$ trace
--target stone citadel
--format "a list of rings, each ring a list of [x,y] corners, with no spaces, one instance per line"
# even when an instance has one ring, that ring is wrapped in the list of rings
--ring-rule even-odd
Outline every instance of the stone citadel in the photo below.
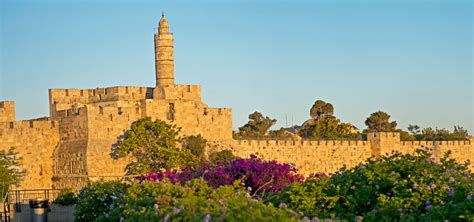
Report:
[[[212,108],[202,102],[200,85],[178,85],[174,83],[174,53],[173,36],[169,31],[168,21],[163,16],[159,22],[158,32],[154,35],[156,82],[155,87],[120,86],[106,88],[86,89],[49,89],[49,117],[29,120],[16,121],[14,103],[10,101],[0,102],[0,150],[7,150],[13,147],[23,159],[22,168],[26,171],[26,175],[20,186],[21,189],[54,188],[68,187],[78,189],[86,185],[88,181],[103,179],[114,179],[123,177],[127,159],[115,159],[111,153],[118,140],[134,121],[146,117],[163,120],[181,127],[181,135],[203,135],[215,149],[231,149],[236,156],[246,157],[254,153],[264,159],[270,159],[295,164],[301,173],[306,175],[319,172],[329,173],[334,172],[344,165],[353,166],[372,156],[391,152],[393,150],[410,153],[421,147],[433,148],[435,158],[440,158],[444,152],[451,150],[453,158],[460,162],[474,159],[473,139],[466,141],[427,141],[401,142],[399,133],[373,133],[368,135],[368,139],[363,141],[330,140],[232,140],[232,110],[228,108]]]

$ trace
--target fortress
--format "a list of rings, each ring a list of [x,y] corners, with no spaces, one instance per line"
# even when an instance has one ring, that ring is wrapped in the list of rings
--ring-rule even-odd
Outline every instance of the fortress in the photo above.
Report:
[[[26,175],[20,186],[21,189],[50,188],[59,188],[68,187],[78,190],[90,181],[102,179],[114,179],[123,177],[127,159],[115,159],[111,153],[119,139],[134,121],[146,117],[163,120],[181,127],[181,135],[203,135],[215,149],[231,149],[236,156],[247,157],[253,152],[264,159],[270,159],[295,164],[301,173],[306,175],[320,172],[329,173],[334,172],[344,165],[353,166],[372,156],[388,153],[394,150],[412,154],[417,147],[433,147],[435,158],[440,158],[444,152],[451,150],[453,158],[460,162],[474,159],[473,139],[466,141],[429,141],[401,142],[399,133],[374,133],[369,135],[367,141],[319,141],[297,140],[232,140],[232,110],[228,108],[211,108],[202,102],[200,85],[175,85],[174,80],[174,53],[173,36],[169,31],[169,24],[163,15],[159,23],[158,32],[154,35],[156,82],[155,87],[120,86],[107,88],[85,89],[49,89],[50,116],[38,119],[16,121],[14,103],[10,101],[0,102],[0,150],[7,150],[13,147],[22,159],[22,168],[26,171]]]

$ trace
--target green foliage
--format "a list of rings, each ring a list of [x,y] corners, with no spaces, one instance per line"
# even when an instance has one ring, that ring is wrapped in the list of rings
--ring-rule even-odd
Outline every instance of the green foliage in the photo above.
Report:
[[[310,111],[311,119],[305,122],[301,128],[298,133],[301,137],[305,138],[322,139],[332,139],[357,138],[358,134],[353,132],[352,131],[352,125],[347,123],[343,123],[333,115],[334,111],[333,105],[324,101],[320,100],[316,100],[312,107]]]
[[[415,137],[407,132],[402,130],[398,130],[398,131],[400,134],[400,140],[403,141],[415,141],[416,139]]]
[[[382,111],[378,111],[374,113],[373,113],[366,119],[365,123],[367,126],[367,132],[395,132],[397,131],[396,127],[397,125],[396,121],[392,121],[392,122],[389,121],[390,117],[390,115]]]
[[[233,154],[231,150],[221,150],[223,151],[213,152],[209,155],[209,160],[211,163],[228,162],[232,161],[233,160],[237,158],[233,155]]]
[[[272,119],[267,116],[265,118],[261,113],[257,112],[253,112],[255,113],[250,114],[248,123],[243,126],[239,128],[239,130],[234,136],[238,138],[265,138],[267,135],[269,129],[276,123],[276,119]]]
[[[193,136],[188,136],[183,138],[182,143],[183,149],[189,150],[191,154],[192,154],[202,161],[206,160],[205,159],[205,149],[207,142],[206,138],[205,140],[201,135],[194,136],[196,135],[191,135]]]
[[[341,121],[334,116],[328,115],[329,116],[321,117],[318,119],[313,119],[306,122],[306,123],[299,132],[299,135],[304,138],[329,139],[355,138],[357,138],[357,133],[353,133],[352,130],[351,125],[346,123],[341,123]]]
[[[376,159],[369,159],[366,164],[361,164],[351,169],[343,168],[328,179],[317,180],[309,179],[303,183],[290,186],[278,197],[271,201],[284,203],[291,208],[304,212],[306,215],[321,216],[335,215],[352,220],[356,216],[363,216],[365,221],[474,221],[474,203],[472,199],[474,192],[474,185],[473,174],[469,173],[467,164],[458,164],[446,154],[439,163],[435,162],[428,151],[418,150],[416,155],[405,155],[398,153]]]
[[[183,186],[174,184],[164,181],[159,183],[151,182],[146,182],[142,184],[136,183],[129,187],[123,198],[115,205],[109,216],[104,214],[98,221],[297,221],[294,214],[287,210],[274,207],[271,205],[267,205],[256,199],[252,198],[246,190],[239,186],[237,182],[232,185],[221,186],[216,189],[210,186],[203,180],[192,180]]]
[[[450,130],[444,129],[439,129],[437,128],[433,129],[430,127],[421,129],[419,126],[415,125],[409,125],[408,129],[409,131],[416,140],[441,141],[439,140],[467,140],[469,139],[469,135],[467,131],[463,127],[459,126],[454,126],[454,128],[453,132],[448,131]]]
[[[122,197],[124,193],[128,186],[118,181],[112,181],[110,182],[101,182],[93,183],[82,189],[79,194],[77,198],[78,199],[74,214],[75,221],[82,222],[82,221],[86,222],[93,221],[97,218],[102,215],[108,214],[113,207],[114,202],[118,199]]]
[[[54,202],[56,204],[63,205],[63,206],[76,204],[77,202],[77,198],[70,188],[66,188],[61,190],[58,196]]]
[[[150,117],[146,117],[133,123],[130,130],[124,135],[124,139],[120,141],[118,146],[117,151],[119,157],[125,157],[131,154],[132,159],[126,170],[128,175],[143,174],[147,172],[193,165],[198,163],[197,159],[188,149],[181,149],[176,145],[180,140],[178,136],[179,130],[174,126],[160,120],[152,121]]]
[[[17,158],[16,153],[14,148],[10,148],[8,151],[0,150],[0,202],[4,198],[6,193],[11,185],[19,185],[24,175],[24,171],[21,170],[20,165],[21,158]]]
[[[269,202],[275,205],[281,205],[286,206],[291,209],[302,212],[305,216],[317,216],[325,218],[330,218],[335,216],[332,210],[337,202],[339,197],[333,197],[325,195],[323,191],[326,185],[329,181],[329,177],[316,178],[318,177],[308,177],[304,183],[299,184],[295,184],[284,189],[283,191],[267,200]]]
[[[323,118],[326,116],[332,116],[334,112],[334,109],[332,104],[331,103],[327,103],[324,101],[320,100],[316,100],[310,110],[310,116],[314,119],[318,119]]]

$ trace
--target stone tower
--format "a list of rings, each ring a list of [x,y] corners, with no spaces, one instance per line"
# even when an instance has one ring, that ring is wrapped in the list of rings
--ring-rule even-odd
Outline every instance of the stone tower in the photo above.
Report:
[[[163,14],[159,22],[158,33],[154,34],[155,52],[155,59],[156,81],[156,86],[165,86],[174,85],[174,55],[173,35],[169,31],[169,27],[168,23]]]

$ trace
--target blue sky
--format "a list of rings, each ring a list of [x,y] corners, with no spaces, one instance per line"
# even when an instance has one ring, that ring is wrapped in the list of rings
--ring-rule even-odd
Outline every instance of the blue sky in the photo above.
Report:
[[[386,111],[404,128],[411,124],[452,129],[454,125],[464,126],[472,134],[474,127],[472,4],[470,0],[368,1],[133,1],[41,1],[1,0],[0,5],[1,32],[0,39],[0,100],[15,100],[18,119],[27,119],[48,115],[48,88],[91,88],[121,85],[154,86],[154,70],[153,33],[163,10],[175,35],[175,77],[178,84],[202,84],[204,101],[211,107],[233,107],[234,129],[244,124],[249,113],[257,110],[278,120],[277,127],[286,125],[285,114],[289,124],[299,124],[309,118],[309,109],[317,98],[333,103],[338,118],[364,129],[364,121],[369,114],[378,110]]]

